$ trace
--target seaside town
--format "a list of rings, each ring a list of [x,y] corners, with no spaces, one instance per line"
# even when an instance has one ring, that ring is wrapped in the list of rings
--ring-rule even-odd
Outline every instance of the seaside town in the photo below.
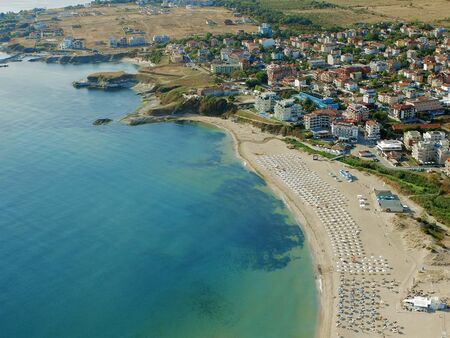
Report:
[[[36,9],[15,14],[0,14],[0,41],[10,57],[0,61],[1,68],[13,62],[81,63],[130,60],[141,67],[137,80],[121,74],[114,80],[99,80],[99,76],[74,84],[77,88],[102,86],[107,89],[136,87],[149,107],[124,118],[132,125],[176,117],[207,122],[229,130],[241,144],[241,156],[277,190],[301,210],[302,224],[314,224],[313,230],[304,229],[315,250],[319,290],[329,295],[322,303],[323,328],[319,336],[348,337],[370,336],[445,337],[449,321],[447,313],[450,303],[449,249],[450,167],[450,29],[425,23],[396,21],[357,24],[350,28],[327,30],[306,29],[302,32],[290,30],[278,24],[263,22],[233,7],[208,1],[163,1],[160,5],[142,0],[129,4],[94,3],[55,10]],[[199,32],[183,36],[168,28],[151,33],[140,18],[160,19],[175,14],[182,20],[197,14],[200,26],[193,27]],[[89,31],[89,20],[107,15],[118,16],[109,32],[106,27]],[[191,116],[193,108],[205,116]],[[127,13],[134,19],[120,18]]]
[[[107,41],[94,41],[98,51],[87,47],[85,38],[67,33],[54,22],[78,16],[101,16],[102,7],[94,7],[89,11],[75,12],[71,9],[57,12],[54,17],[42,8],[12,16],[12,20],[6,13],[1,16],[0,39],[10,50],[27,53],[49,52],[53,55],[99,55],[130,53],[143,60],[159,61],[164,57],[172,64],[181,64],[211,74],[217,84],[189,91],[185,95],[224,97],[234,102],[257,120],[282,123],[297,128],[305,139],[322,150],[339,155],[351,151],[360,157],[382,162],[386,165],[418,170],[433,170],[450,174],[449,146],[446,134],[450,126],[447,118],[450,105],[450,71],[449,64],[450,34],[446,28],[402,23],[383,23],[335,32],[324,32],[290,35],[280,30],[274,31],[269,23],[260,23],[251,34],[239,29],[237,34],[229,33],[222,37],[210,34],[175,40],[168,34],[158,34],[147,40],[142,30],[124,25],[122,36],[109,36]],[[139,12],[158,16],[185,2],[162,3],[158,9],[140,2]],[[236,25],[255,22],[234,11],[233,20],[225,19],[225,25]],[[216,26],[216,22],[205,17],[205,26]],[[200,2],[202,7],[212,6],[213,2]],[[193,7],[195,2],[186,2],[186,8]],[[33,41],[33,47],[26,47],[29,41]],[[71,30],[76,31],[78,25],[72,25]],[[20,57],[18,52],[10,61]],[[46,20],[40,20],[44,13]]]

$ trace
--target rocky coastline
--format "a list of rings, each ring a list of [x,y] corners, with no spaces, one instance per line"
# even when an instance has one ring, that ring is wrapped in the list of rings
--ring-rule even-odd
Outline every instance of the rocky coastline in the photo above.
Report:
[[[84,50],[83,54],[67,54],[63,52],[43,51],[33,48],[26,48],[19,44],[15,44],[7,46],[3,46],[2,51],[12,55],[12,56],[6,59],[0,60],[0,63],[4,63],[20,61],[25,57],[30,57],[29,62],[43,62],[51,64],[86,64],[95,63],[116,62],[120,62],[121,60],[130,56],[129,52],[109,53],[101,53]]]
[[[104,72],[100,73],[95,73],[88,76],[86,80],[72,82],[75,88],[86,88],[90,89],[111,90],[129,89],[135,86],[138,82],[137,76],[134,74],[130,74],[123,72]]]
[[[42,62],[43,61],[47,63],[70,64],[84,64],[91,63],[114,62],[118,62],[122,59],[128,56],[128,53],[104,54],[95,53],[97,54],[77,55],[60,55],[50,56],[42,58]]]

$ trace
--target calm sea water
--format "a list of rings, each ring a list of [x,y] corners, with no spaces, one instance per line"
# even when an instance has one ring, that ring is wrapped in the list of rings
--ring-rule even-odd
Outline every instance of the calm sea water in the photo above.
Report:
[[[11,11],[13,12],[17,12],[21,10],[27,10],[32,9],[37,7],[42,8],[58,8],[70,5],[82,4],[91,2],[88,0],[0,0],[0,12],[7,12]]]
[[[301,232],[281,202],[271,194],[262,179],[246,170],[234,156],[231,138],[221,131],[194,124],[159,124],[129,127],[116,122],[107,126],[94,127],[91,122],[98,118],[118,118],[138,105],[140,100],[131,90],[111,93],[72,89],[71,82],[95,71],[124,69],[133,72],[132,66],[121,65],[67,66],[22,62],[0,70],[0,337],[109,337],[312,337],[315,331],[317,307],[311,260]]]

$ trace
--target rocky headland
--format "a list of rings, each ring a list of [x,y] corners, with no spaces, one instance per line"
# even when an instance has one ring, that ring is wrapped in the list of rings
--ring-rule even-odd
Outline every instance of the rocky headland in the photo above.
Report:
[[[88,76],[86,80],[72,82],[75,88],[86,88],[91,89],[110,90],[125,89],[129,89],[135,86],[138,82],[137,75],[123,72],[103,72],[99,73],[95,73]]]

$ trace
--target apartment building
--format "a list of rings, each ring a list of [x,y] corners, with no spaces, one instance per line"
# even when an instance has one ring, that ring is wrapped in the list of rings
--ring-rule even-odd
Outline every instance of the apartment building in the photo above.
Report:
[[[358,122],[365,121],[368,119],[369,115],[369,109],[365,106],[361,104],[353,103],[351,103],[347,108],[343,115],[344,115],[345,118]]]
[[[428,131],[423,134],[423,137],[424,141],[437,142],[441,141],[446,139],[446,133],[442,131]]]
[[[288,77],[295,77],[297,73],[295,67],[291,65],[270,64],[267,68],[268,82],[269,85],[272,85],[282,80],[283,78]]]
[[[276,101],[276,97],[277,97],[276,93],[272,92],[264,92],[255,97],[255,108],[257,112],[264,113],[270,112],[274,109]]]
[[[374,89],[370,88],[369,89],[365,89],[363,93],[363,103],[368,104],[366,105],[371,105],[375,104],[376,92]]]
[[[336,137],[340,140],[357,140],[358,138],[358,126],[355,125],[351,123],[341,122],[332,122],[331,127],[331,131],[332,135]]]
[[[61,50],[70,49],[84,49],[85,47],[85,40],[83,39],[76,39],[71,36],[67,36],[69,37],[64,38],[63,42],[60,44],[60,48]]]
[[[414,106],[413,105],[405,104],[395,104],[390,107],[389,112],[389,116],[399,121],[406,121],[414,119],[416,115],[416,110]]]
[[[374,140],[378,140],[380,139],[380,135],[381,125],[377,122],[374,120],[370,120],[366,122],[365,127],[365,135],[366,139]]]
[[[332,122],[336,119],[337,115],[337,111],[328,109],[318,110],[304,116],[304,121],[305,129],[310,130],[319,130],[330,129]]]
[[[411,150],[414,145],[415,144],[422,140],[422,136],[420,132],[415,130],[411,131],[408,131],[404,133],[403,141],[406,149]]]
[[[300,107],[299,105],[295,103],[294,99],[284,99],[286,100],[281,100],[276,102],[274,109],[274,117],[279,120],[282,121],[297,121],[298,119],[298,115],[300,111]]]
[[[417,160],[421,164],[432,164],[443,165],[449,157],[449,144],[448,140],[440,140],[436,142],[431,141],[427,140],[423,140],[416,143],[412,148],[412,157]]]
[[[412,150],[412,157],[417,160],[420,164],[430,164],[435,163],[436,151],[434,142],[426,141],[420,141],[413,145]]]
[[[377,98],[378,102],[390,105],[393,105],[399,103],[404,97],[404,96],[398,93],[379,93]]]

